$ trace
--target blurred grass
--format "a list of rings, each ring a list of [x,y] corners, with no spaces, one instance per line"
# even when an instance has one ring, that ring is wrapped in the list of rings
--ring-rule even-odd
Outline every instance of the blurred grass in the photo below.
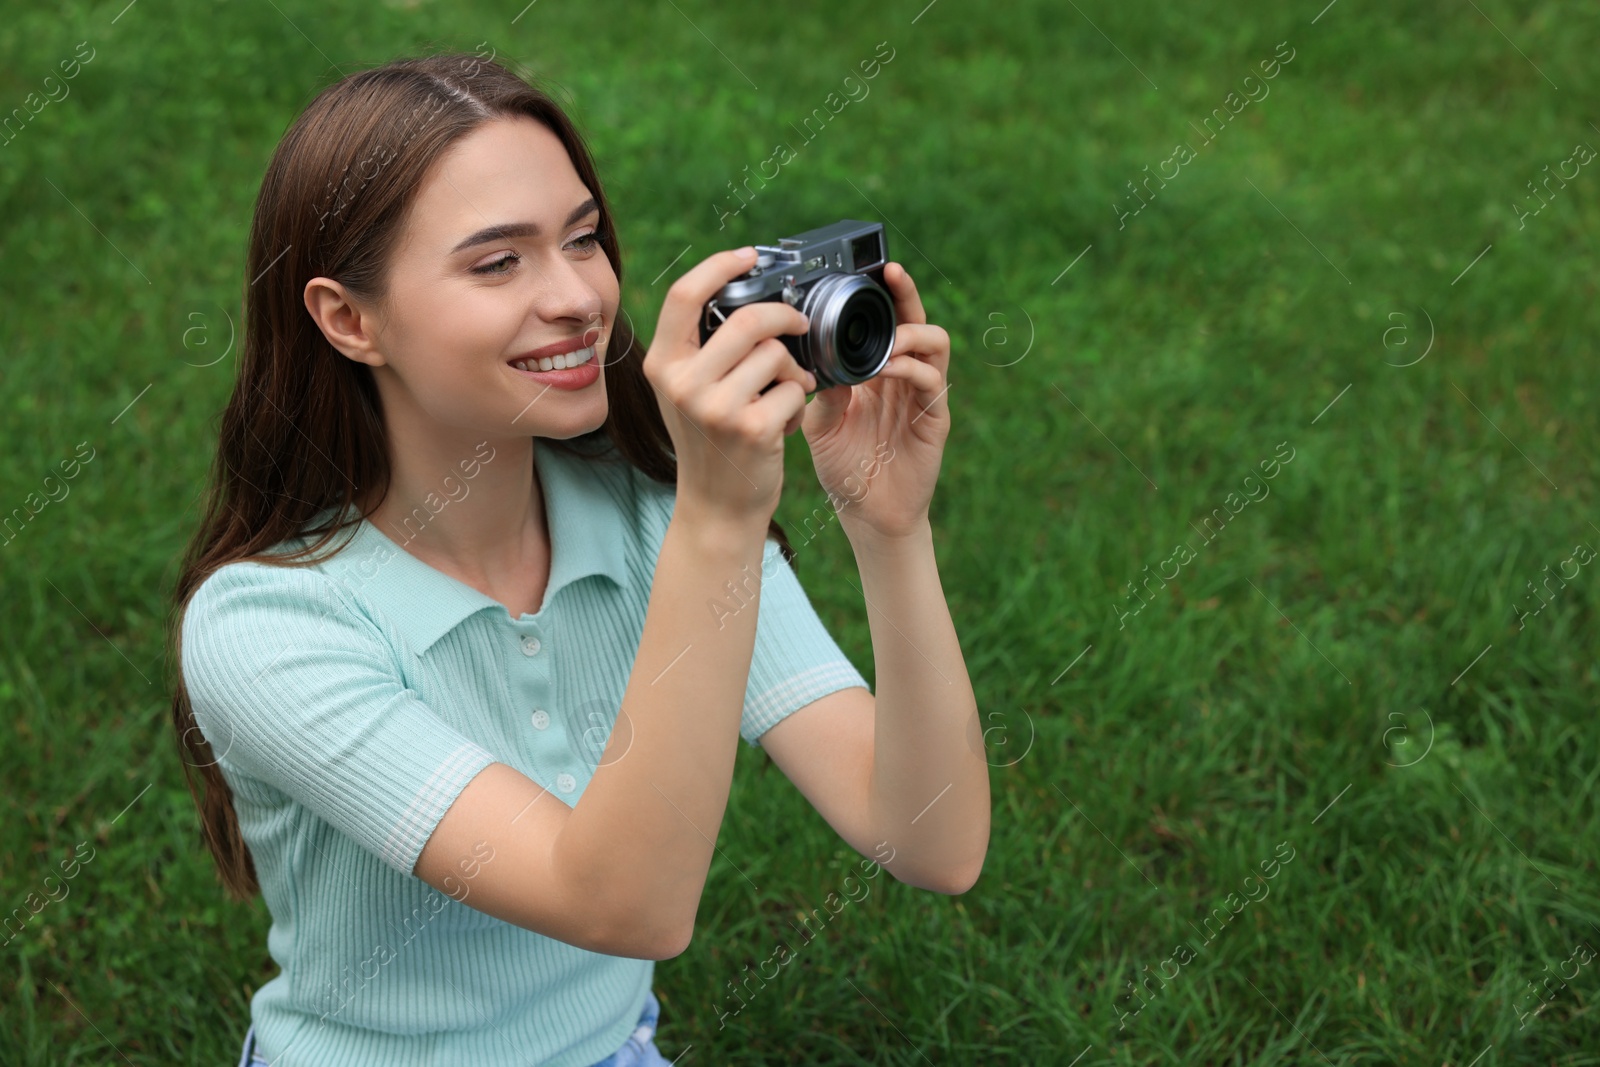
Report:
[[[941,570],[991,742],[995,830],[982,880],[968,895],[946,899],[879,879],[737,1015],[727,986],[772,952],[858,861],[759,752],[743,752],[694,944],[657,968],[664,1052],[689,1062],[940,1063],[1429,1064],[1600,1064],[1596,971],[1585,969],[1519,1030],[1534,984],[1599,935],[1595,577],[1587,567],[1520,631],[1514,607],[1581,542],[1595,547],[1595,174],[1588,167],[1520,230],[1513,207],[1580,142],[1600,143],[1591,52],[1600,18],[1584,3],[1185,5],[896,3],[879,9],[411,3],[346,9],[298,3],[111,4],[6,5],[0,29],[0,108],[16,107],[87,40],[95,58],[0,151],[1,508],[17,507],[84,440],[97,456],[0,554],[5,603],[0,910],[20,908],[81,841],[94,857],[0,952],[0,1064],[235,1062],[252,991],[271,976],[264,908],[225,903],[202,847],[169,735],[162,616],[235,366],[225,351],[253,198],[276,137],[327,79],[419,49],[482,43],[557,84],[592,140],[628,253],[627,307],[647,335],[672,261],[850,216],[880,220],[954,346],[950,398],[956,422],[934,506]],[[1151,971],[1283,841],[1297,858],[1122,1031],[1127,981]],[[870,679],[871,649],[847,542],[831,527],[802,549],[801,576],[824,618]],[[811,143],[791,129],[883,41],[896,56]],[[1210,145],[1192,131],[1282,41],[1296,56]],[[1282,441],[1296,457],[1209,545],[1194,529]],[[721,231],[715,204],[781,140],[799,155]],[[1117,627],[1126,587],[1187,541],[1198,554],[1149,606]],[[1115,207],[1184,140],[1198,155],[1120,229]],[[797,437],[780,519],[796,524],[824,499]]]

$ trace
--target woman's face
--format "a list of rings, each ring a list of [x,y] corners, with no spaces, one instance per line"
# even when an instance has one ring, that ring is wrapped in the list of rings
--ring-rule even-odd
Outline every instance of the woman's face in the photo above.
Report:
[[[419,191],[390,267],[389,296],[373,330],[374,369],[391,432],[405,433],[412,420],[473,434],[515,434],[565,439],[599,428],[608,412],[602,367],[619,302],[619,283],[596,237],[599,212],[557,135],[530,117],[491,119],[455,144],[434,165]],[[568,373],[593,380],[576,388],[563,388],[513,367],[513,360],[552,345],[571,348],[574,342],[595,346],[590,365]]]

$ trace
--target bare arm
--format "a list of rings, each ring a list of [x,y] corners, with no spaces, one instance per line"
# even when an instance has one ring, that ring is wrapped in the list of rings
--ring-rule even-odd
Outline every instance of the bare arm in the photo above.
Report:
[[[928,514],[951,424],[947,394],[951,339],[943,328],[930,324],[914,283],[902,265],[890,261],[882,274],[895,300],[896,330],[888,361],[875,378],[846,388],[825,391],[808,407],[804,425],[820,482],[839,503],[839,521],[855,552],[867,608],[877,680],[871,724],[862,719],[863,695],[840,695],[764,745],[846,839],[892,850],[879,862],[903,882],[945,893],[963,893],[976,881],[986,854],[991,822],[988,768],[975,698],[938,573]]]
[[[941,584],[927,527],[900,541],[883,542],[860,530],[852,536],[867,607],[877,678],[876,695],[857,687],[831,693],[777,723],[760,738],[762,747],[842,838],[864,857],[870,857],[903,883],[946,894],[961,894],[976,884],[986,852],[990,831],[989,771],[973,691]]]
[[[852,535],[866,602],[877,675],[875,739],[866,806],[871,839],[889,841],[897,858],[883,864],[900,881],[945,893],[963,893],[976,882],[987,850],[990,828],[990,784],[975,699],[938,573],[930,531],[926,525],[902,542],[884,543],[859,530]]]
[[[739,723],[754,644],[757,612],[739,612],[718,622],[705,606],[708,590],[717,590],[747,567],[758,582],[765,531],[758,527],[730,529],[675,512],[663,541],[638,652],[616,725],[590,782],[573,809],[512,767],[496,763],[485,769],[460,794],[422,850],[415,870],[419,878],[496,917],[594,951],[641,958],[669,958],[686,946],[727,802],[739,738]],[[492,847],[494,859],[464,881],[458,864],[481,841]]]

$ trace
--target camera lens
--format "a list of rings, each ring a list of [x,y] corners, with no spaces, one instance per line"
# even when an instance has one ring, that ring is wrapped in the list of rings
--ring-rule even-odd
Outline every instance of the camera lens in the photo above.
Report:
[[[865,315],[858,313],[852,313],[849,309],[845,312],[844,339],[845,346],[849,350],[858,350],[864,342],[868,334]]]
[[[805,362],[816,375],[820,385],[851,384],[867,380],[877,374],[886,363],[894,341],[895,320],[889,295],[868,277],[854,274],[829,274],[818,280],[808,292],[802,309],[813,323],[804,343]]]
[[[892,312],[881,290],[862,288],[847,296],[840,314],[840,325],[836,339],[837,356],[844,369],[854,376],[864,378],[874,374],[893,340]]]

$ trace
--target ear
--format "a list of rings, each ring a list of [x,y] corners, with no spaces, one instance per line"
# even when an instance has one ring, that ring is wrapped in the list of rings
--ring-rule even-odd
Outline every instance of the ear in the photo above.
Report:
[[[376,314],[358,303],[355,297],[339,282],[320,276],[309,280],[302,295],[308,313],[334,348],[353,360],[373,366],[385,365],[386,359],[377,346],[376,333],[380,323]]]

